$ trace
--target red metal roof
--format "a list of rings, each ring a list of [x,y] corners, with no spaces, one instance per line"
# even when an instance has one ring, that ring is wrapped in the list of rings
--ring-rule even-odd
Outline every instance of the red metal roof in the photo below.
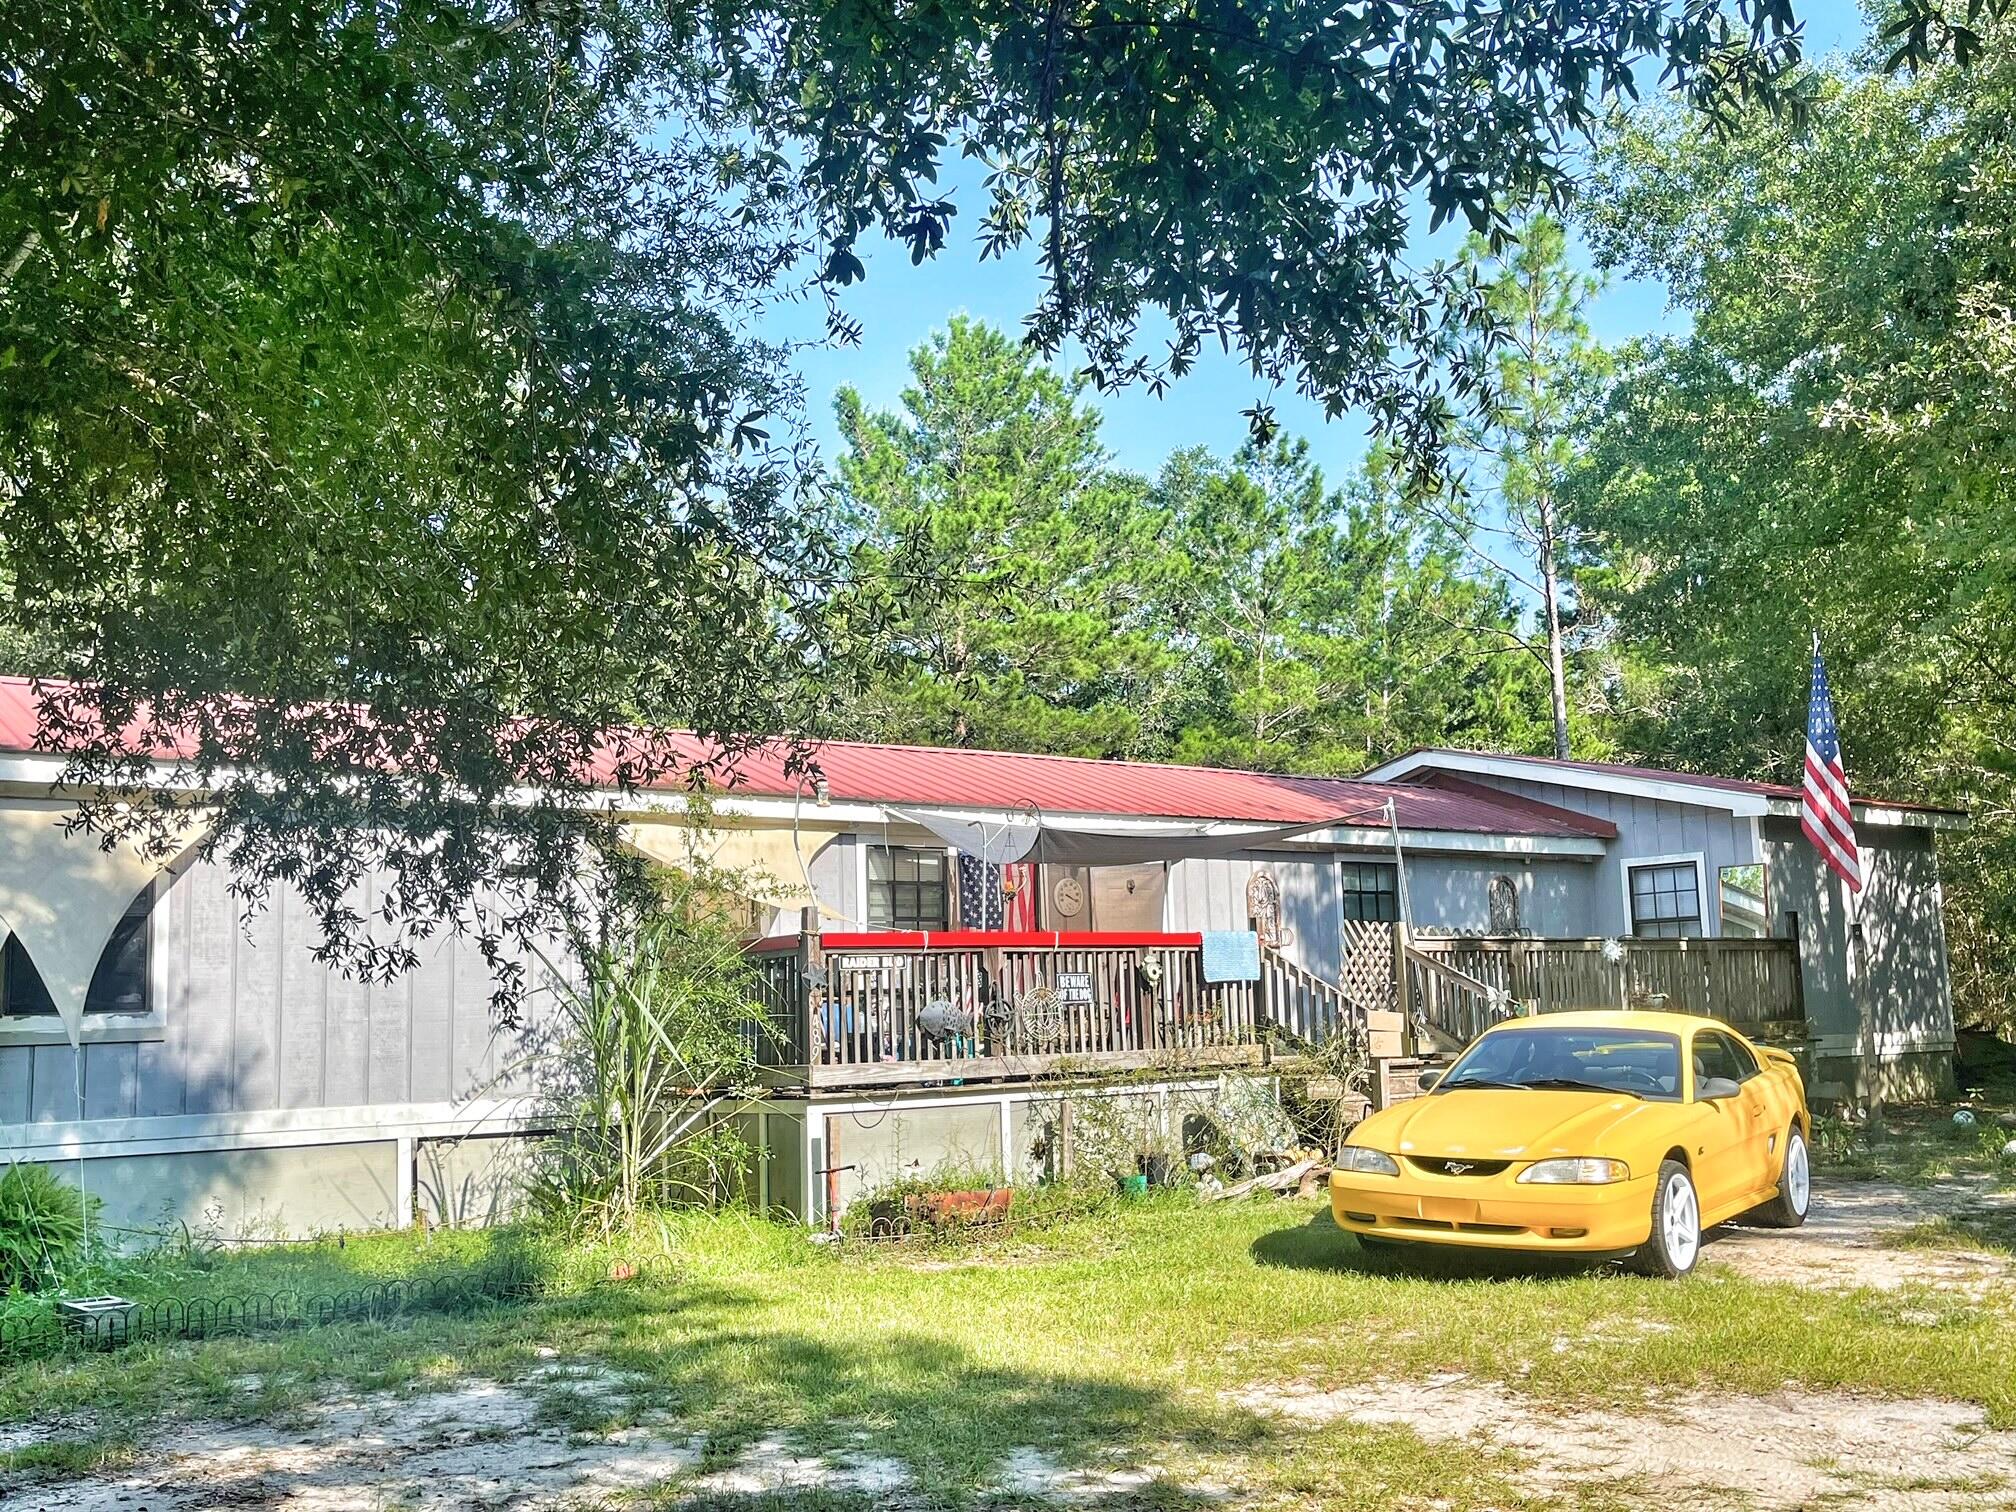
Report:
[[[1420,767],[1431,767],[1436,757],[1464,756],[1621,778],[1675,783],[1708,789],[1796,802],[1803,796],[1798,786],[1623,764],[1532,755],[1520,755],[1441,748],[1417,748],[1379,766],[1384,769],[1415,761]],[[1962,815],[1965,811],[1917,802],[1874,797],[1857,793],[1853,801],[1874,807]]]
[[[1032,807],[1044,814],[1114,815],[1282,823],[1383,824],[1384,804],[1392,798],[1403,829],[1542,837],[1612,838],[1618,831],[1607,821],[1510,794],[1419,783],[1377,783],[1348,779],[955,748],[911,747],[832,741],[817,744],[812,752],[832,800],[1000,809]],[[788,743],[762,743],[736,759],[717,788],[748,795],[811,797],[811,784],[787,771]],[[44,752],[37,738],[36,697],[27,679],[0,677],[0,751]],[[710,747],[693,735],[672,735],[671,747],[688,767],[710,757]],[[596,762],[590,781],[613,781],[614,755]],[[145,753],[163,761],[185,754],[165,742]],[[681,774],[674,770],[651,785],[665,788],[681,786]]]

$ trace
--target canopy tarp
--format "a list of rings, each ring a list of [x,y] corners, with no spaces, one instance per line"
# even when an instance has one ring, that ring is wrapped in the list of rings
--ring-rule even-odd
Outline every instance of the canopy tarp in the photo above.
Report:
[[[98,835],[64,827],[78,813],[76,804],[55,800],[9,800],[0,807],[0,916],[36,968],[73,1046],[80,1045],[85,1000],[95,969],[118,924],[136,898],[198,839],[210,822],[197,810],[173,816],[171,853],[157,857],[128,842],[104,849]]]
[[[817,906],[808,878],[809,863],[815,854],[837,835],[838,831],[771,828],[702,827],[674,822],[629,822],[623,826],[623,839],[643,855],[664,865],[687,872],[703,867],[743,874],[738,892],[779,908]]]
[[[999,822],[979,821],[963,811],[920,808],[890,809],[894,816],[922,826],[959,851],[999,863],[1027,860],[1060,865],[1102,866],[1227,856],[1254,849],[1264,849],[1334,825],[1336,820],[1230,831],[1215,823],[1162,822],[1118,828],[1059,823],[1030,816]]]

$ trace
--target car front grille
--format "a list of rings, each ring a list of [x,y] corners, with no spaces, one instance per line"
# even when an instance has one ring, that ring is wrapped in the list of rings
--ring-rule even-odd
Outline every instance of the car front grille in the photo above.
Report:
[[[1498,1175],[1507,1169],[1512,1162],[1503,1160],[1468,1160],[1456,1158],[1425,1158],[1408,1156],[1408,1163],[1423,1173],[1446,1176],[1465,1177],[1486,1177]]]

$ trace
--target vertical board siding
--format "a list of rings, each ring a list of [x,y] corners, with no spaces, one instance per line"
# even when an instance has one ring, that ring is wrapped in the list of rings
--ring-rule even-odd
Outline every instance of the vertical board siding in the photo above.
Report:
[[[1860,1029],[1860,993],[1874,1005],[1877,1031],[1895,1049],[1951,1045],[1954,1025],[1936,857],[1930,832],[1892,826],[1858,825],[1864,888],[1859,905],[1865,938],[1864,982],[1851,988],[1848,920],[1842,890],[1793,819],[1773,817],[1762,821],[1773,928],[1782,927],[1786,913],[1796,913],[1806,1008],[1815,1034],[1834,1045],[1827,1055],[1852,1055]]]
[[[1718,876],[1720,867],[1764,861],[1754,842],[1751,820],[1712,807],[1611,793],[1496,775],[1476,775],[1471,781],[1612,822],[1620,832],[1595,865],[1590,917],[1579,926],[1535,933],[1622,935],[1630,931],[1625,906],[1625,869],[1632,862],[1655,856],[1700,853],[1702,858],[1702,901],[1705,933],[1712,938],[1720,934]]]
[[[291,889],[276,887],[264,910],[246,920],[222,866],[199,862],[163,880],[151,922],[150,987],[161,1021],[158,1040],[86,1043],[80,1104],[76,1058],[67,1045],[0,1045],[0,1123],[37,1123],[416,1102],[449,1102],[502,1093],[497,1074],[523,1058],[533,1031],[501,1039],[494,1027],[490,974],[474,938],[445,931],[420,947],[420,969],[394,983],[358,983],[313,957],[320,933],[305,901]],[[553,1011],[534,959],[524,957],[528,982],[534,985],[527,1019]],[[365,914],[374,897],[368,889],[352,904]]]
[[[280,1000],[283,898],[276,895],[256,914],[238,919],[233,950],[232,1002],[235,1022],[232,1108],[236,1111],[281,1107],[279,1074],[281,1007]]]
[[[285,888],[274,900],[280,917],[279,966],[279,1106],[298,1109],[321,1105],[324,1094],[327,974],[313,958],[312,945],[320,936],[306,903],[293,888]]]

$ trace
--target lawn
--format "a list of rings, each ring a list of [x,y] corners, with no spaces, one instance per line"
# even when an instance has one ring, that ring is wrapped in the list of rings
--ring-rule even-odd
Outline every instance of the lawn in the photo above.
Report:
[[[2016,1317],[2005,1304],[1931,1289],[1837,1294],[1749,1281],[1713,1267],[1677,1286],[1605,1270],[1452,1263],[1418,1275],[1370,1259],[1312,1203],[1205,1206],[1175,1196],[1105,1207],[1057,1226],[954,1247],[813,1244],[802,1232],[737,1215],[676,1220],[622,1252],[659,1254],[662,1266],[624,1284],[606,1280],[613,1252],[584,1250],[508,1229],[429,1241],[404,1234],[212,1261],[184,1283],[249,1290],[528,1256],[551,1276],[551,1293],[532,1305],[211,1342],[151,1345],[0,1370],[0,1424],[38,1423],[0,1465],[46,1486],[95,1467],[115,1467],[173,1421],[294,1423],[333,1399],[437,1390],[471,1380],[530,1383],[542,1421],[576,1437],[609,1437],[634,1424],[674,1422],[693,1454],[675,1473],[623,1489],[668,1505],[764,1507],[774,1493],[721,1490],[709,1474],[788,1444],[801,1457],[871,1455],[938,1506],[985,1502],[1018,1464],[1095,1474],[1118,1462],[1143,1468],[1104,1504],[1182,1506],[1230,1485],[1240,1499],[1310,1507],[1631,1505],[1615,1481],[1537,1488],[1514,1457],[1387,1423],[1339,1420],[1313,1431],[1264,1408],[1271,1396],[1453,1380],[1509,1391],[1527,1414],[1610,1415],[1676,1391],[1854,1393],[1978,1404],[1992,1426],[2016,1427]],[[793,1494],[791,1506],[887,1507],[888,1494],[841,1487]],[[590,1390],[569,1373],[592,1364]]]

